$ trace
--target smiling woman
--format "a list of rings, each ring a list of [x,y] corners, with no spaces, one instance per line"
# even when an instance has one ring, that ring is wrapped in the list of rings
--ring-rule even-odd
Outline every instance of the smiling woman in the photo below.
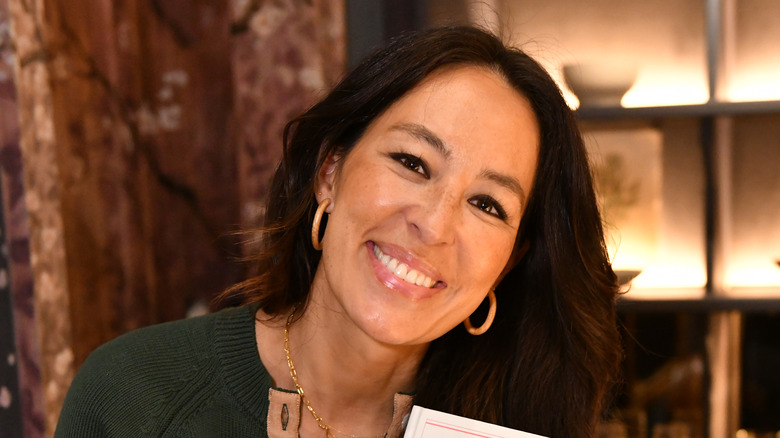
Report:
[[[445,67],[431,74],[374,120],[344,158],[329,155],[320,170],[315,198],[334,200],[325,211],[330,214],[324,235],[322,258],[312,283],[310,303],[346,315],[356,334],[384,344],[423,345],[439,337],[467,318],[496,285],[512,254],[524,208],[521,193],[531,191],[538,153],[538,127],[529,103],[499,75],[484,67]],[[420,273],[431,279],[428,286],[414,284]]]
[[[284,157],[274,176],[257,264],[259,274],[223,294],[245,305],[192,320],[144,329],[107,344],[90,357],[74,382],[63,412],[57,436],[131,436],[140,429],[154,436],[170,433],[216,436],[401,436],[411,403],[549,436],[593,437],[621,358],[615,321],[616,278],[607,259],[587,158],[571,113],[554,82],[535,61],[481,30],[456,26],[406,34],[365,60],[321,101],[286,127]]]

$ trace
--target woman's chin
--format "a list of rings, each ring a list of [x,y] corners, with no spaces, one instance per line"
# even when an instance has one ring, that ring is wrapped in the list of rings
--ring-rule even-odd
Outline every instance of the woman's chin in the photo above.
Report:
[[[360,312],[355,323],[366,335],[378,343],[393,346],[413,346],[427,344],[441,336],[453,327],[443,328],[431,323],[437,319],[428,311],[421,311],[419,317],[411,316],[408,311],[397,309],[393,311],[391,306],[383,306],[382,310],[375,312]]]

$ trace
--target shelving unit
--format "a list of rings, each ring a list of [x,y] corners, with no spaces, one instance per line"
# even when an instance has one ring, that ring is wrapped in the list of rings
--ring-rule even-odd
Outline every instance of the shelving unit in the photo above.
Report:
[[[703,365],[706,370],[702,377],[706,396],[702,401],[705,414],[703,436],[722,438],[734,437],[746,417],[750,427],[777,428],[777,421],[756,419],[742,404],[761,386],[756,356],[756,351],[772,344],[746,337],[756,335],[756,327],[776,326],[774,314],[780,313],[780,286],[743,287],[726,284],[724,271],[728,268],[725,258],[729,238],[721,227],[725,216],[729,216],[731,175],[722,175],[732,170],[733,131],[738,119],[755,116],[780,116],[780,100],[735,102],[720,100],[721,92],[724,44],[722,32],[729,32],[733,24],[723,20],[734,20],[733,16],[724,17],[721,12],[733,13],[736,5],[728,0],[706,0],[707,72],[710,100],[704,104],[639,107],[586,107],[577,109],[576,116],[586,125],[594,125],[602,129],[609,126],[657,126],[671,120],[689,120],[698,124],[699,145],[704,169],[704,224],[707,283],[702,298],[658,299],[634,299],[624,296],[618,302],[618,308],[629,330],[636,329],[638,320],[657,320],[658,316],[667,315],[677,321],[678,338],[688,339],[686,348],[705,352]],[[692,329],[701,336],[695,341],[678,331]],[[690,290],[679,289],[679,296],[692,295]],[[653,290],[645,290],[645,296],[653,296]],[[663,296],[675,295],[667,289]],[[638,366],[635,362],[626,366]],[[641,336],[637,333],[628,336]]]
[[[726,116],[758,115],[765,114],[780,114],[780,101],[771,101],[739,102],[720,102],[714,101],[703,104],[693,105],[660,106],[650,107],[595,107],[579,108],[576,113],[581,120],[620,120],[643,119],[662,119],[688,117],[696,118]]]
[[[678,336],[688,340],[686,348],[704,352],[703,366],[707,370],[702,377],[706,396],[701,402],[706,406],[702,436],[723,438],[734,437],[745,415],[740,405],[745,399],[743,360],[750,357],[756,346],[745,340],[744,327],[757,324],[773,313],[780,313],[780,286],[746,287],[728,287],[723,281],[724,262],[718,260],[724,244],[724,235],[718,228],[720,219],[724,213],[721,209],[722,190],[728,190],[719,179],[718,171],[723,168],[723,160],[729,159],[718,155],[725,148],[734,148],[728,141],[718,137],[725,123],[729,133],[734,119],[745,116],[767,116],[780,115],[780,101],[759,102],[709,102],[705,104],[658,107],[625,108],[621,107],[582,108],[577,111],[577,117],[585,124],[604,126],[658,125],[670,120],[684,119],[698,124],[700,147],[704,169],[705,189],[703,194],[705,206],[704,223],[707,283],[702,297],[693,299],[688,298],[634,299],[623,296],[617,304],[627,328],[636,329],[637,320],[653,320],[661,315],[668,315],[678,322],[687,321],[683,327],[689,330],[694,323],[693,331],[702,335],[693,342],[677,329]],[[690,289],[680,288],[677,292],[682,296],[691,295]],[[675,295],[675,291],[666,288],[663,296]],[[654,291],[645,289],[645,296],[652,296]],[[750,362],[750,372],[756,367]]]
[[[624,299],[618,300],[618,308],[620,312],[627,313],[689,312],[696,313],[729,312],[754,313],[771,313],[780,312],[780,298],[759,298],[755,299],[745,298],[726,298],[713,296],[699,299],[656,299],[650,300]]]

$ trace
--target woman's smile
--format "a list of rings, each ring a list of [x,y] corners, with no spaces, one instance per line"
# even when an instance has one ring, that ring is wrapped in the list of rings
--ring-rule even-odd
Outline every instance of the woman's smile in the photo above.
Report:
[[[365,244],[369,252],[373,257],[369,257],[378,279],[387,287],[397,291],[413,299],[421,299],[431,296],[439,290],[446,287],[446,283],[437,279],[436,274],[427,274],[430,270],[425,268],[416,260],[410,257],[398,259],[381,250],[379,245],[371,240]],[[386,247],[386,251],[392,251]]]

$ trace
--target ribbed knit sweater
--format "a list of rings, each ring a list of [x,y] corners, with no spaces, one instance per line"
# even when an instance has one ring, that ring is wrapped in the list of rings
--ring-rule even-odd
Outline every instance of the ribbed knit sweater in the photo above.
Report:
[[[219,311],[210,315],[147,327],[126,334],[96,349],[81,367],[68,392],[55,434],[56,438],[134,437],[265,437],[271,378],[263,366],[257,352],[254,323],[254,311],[249,306]]]

